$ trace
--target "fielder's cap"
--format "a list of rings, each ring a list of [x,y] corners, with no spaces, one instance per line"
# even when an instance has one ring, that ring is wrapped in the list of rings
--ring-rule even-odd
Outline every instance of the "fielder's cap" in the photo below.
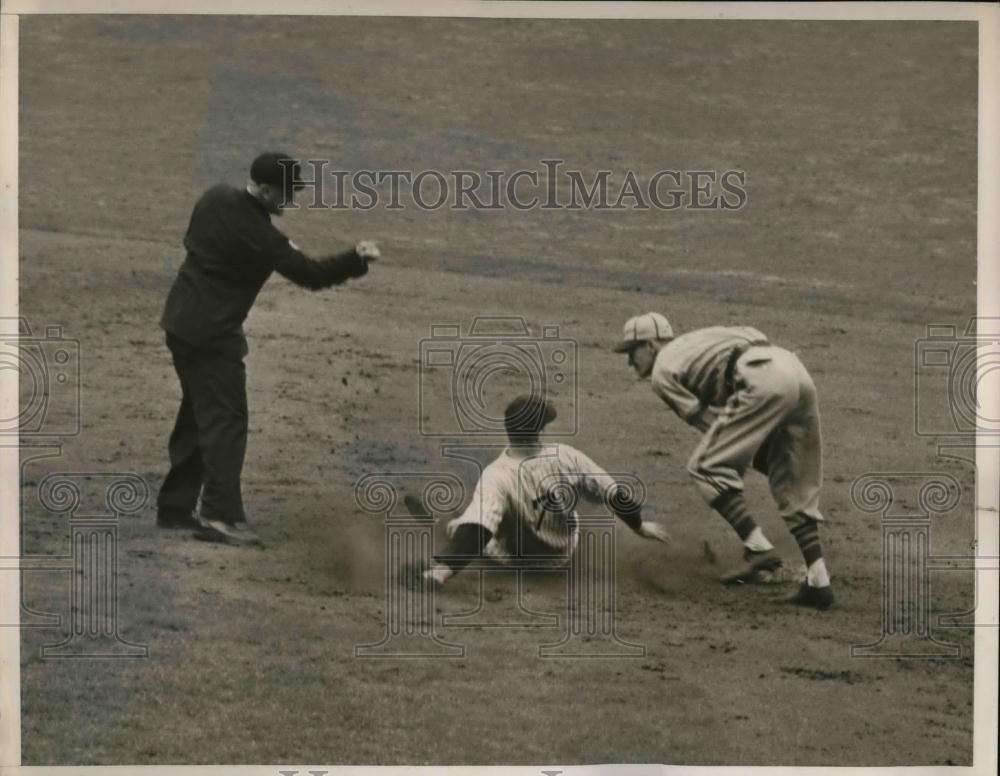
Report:
[[[540,396],[524,394],[518,396],[509,403],[505,409],[504,416],[504,425],[508,433],[530,433],[537,434],[550,422],[556,418],[556,411],[552,403]]]
[[[623,340],[613,346],[613,352],[628,352],[644,341],[668,339],[674,337],[671,325],[662,314],[652,312],[630,318],[626,323],[623,330]]]
[[[290,192],[303,185],[301,177],[301,165],[296,159],[288,154],[280,152],[265,152],[254,159],[251,165],[250,172],[251,180],[258,184],[266,184],[281,188],[286,192]]]

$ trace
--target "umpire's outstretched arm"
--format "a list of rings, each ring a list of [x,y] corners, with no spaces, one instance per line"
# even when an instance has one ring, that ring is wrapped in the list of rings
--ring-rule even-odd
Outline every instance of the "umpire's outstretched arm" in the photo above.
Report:
[[[272,265],[274,270],[295,284],[311,290],[319,290],[343,283],[350,279],[364,276],[368,271],[368,260],[359,254],[356,248],[343,253],[316,260],[309,257],[294,247],[286,238],[283,246],[279,246],[272,255]]]

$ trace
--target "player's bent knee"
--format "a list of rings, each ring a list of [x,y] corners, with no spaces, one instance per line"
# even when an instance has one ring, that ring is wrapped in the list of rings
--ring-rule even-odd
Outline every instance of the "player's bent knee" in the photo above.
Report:
[[[717,484],[714,478],[709,475],[708,472],[696,465],[688,465],[688,473],[692,482],[699,492],[706,503],[711,504],[719,495],[722,490]]]

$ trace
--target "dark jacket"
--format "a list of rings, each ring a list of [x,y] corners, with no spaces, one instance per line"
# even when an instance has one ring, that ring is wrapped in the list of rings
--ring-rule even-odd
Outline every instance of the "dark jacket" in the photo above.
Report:
[[[168,333],[194,346],[204,349],[247,352],[242,326],[262,286],[275,271],[298,285],[314,290],[325,288],[368,273],[367,261],[353,250],[320,260],[311,259],[301,252],[272,223],[265,208],[247,191],[220,184],[209,189],[196,203],[184,241],[187,254],[168,296],[160,324]]]

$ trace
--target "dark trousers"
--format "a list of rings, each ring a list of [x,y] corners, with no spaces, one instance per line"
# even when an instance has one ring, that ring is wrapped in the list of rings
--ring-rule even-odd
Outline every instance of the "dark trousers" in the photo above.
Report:
[[[234,523],[246,520],[242,499],[240,479],[245,456],[248,427],[246,381],[243,353],[232,349],[216,351],[196,348],[168,334],[167,341],[182,388],[182,401],[169,442],[170,469],[160,489],[157,504],[160,513],[191,513],[201,495],[200,515],[206,519]]]

